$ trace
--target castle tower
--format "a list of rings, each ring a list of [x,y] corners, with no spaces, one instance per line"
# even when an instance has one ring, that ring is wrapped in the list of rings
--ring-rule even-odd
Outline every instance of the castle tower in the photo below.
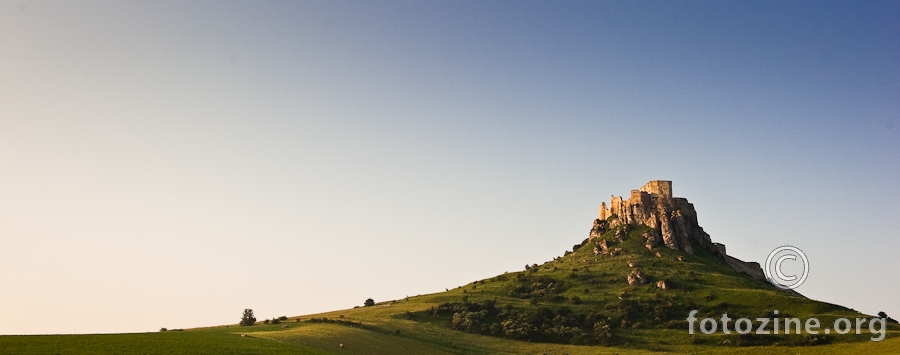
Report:
[[[663,180],[652,180],[639,189],[640,191],[648,193],[652,196],[655,197],[672,198],[672,182]]]

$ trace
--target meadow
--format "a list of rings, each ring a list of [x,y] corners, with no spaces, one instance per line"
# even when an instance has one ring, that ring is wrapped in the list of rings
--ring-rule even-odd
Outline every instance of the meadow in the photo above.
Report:
[[[777,308],[782,315],[802,318],[817,317],[826,325],[838,317],[870,317],[852,309],[791,294],[731,269],[715,256],[701,251],[694,255],[664,248],[648,251],[638,238],[646,230],[636,227],[625,240],[609,244],[622,250],[619,255],[597,255],[588,241],[575,245],[563,255],[545,263],[529,265],[525,270],[499,275],[441,292],[319,314],[292,317],[274,325],[259,321],[253,326],[226,325],[193,329],[137,334],[0,336],[0,354],[571,354],[638,354],[661,353],[733,354],[900,354],[900,326],[890,322],[885,340],[878,342],[869,341],[871,334],[818,336],[790,335],[743,337],[733,334],[688,335],[685,319],[689,310],[699,309],[698,317],[740,316],[767,317]],[[524,322],[542,312],[556,317],[518,337],[507,328],[514,320]],[[630,286],[625,277],[637,266],[647,275],[650,284]],[[568,330],[571,334],[551,337],[550,327]],[[472,319],[464,318],[474,315],[483,304],[491,309]],[[655,281],[666,281],[666,288],[656,287]],[[560,319],[568,319],[567,327],[559,327]],[[599,334],[597,323],[606,327]]]

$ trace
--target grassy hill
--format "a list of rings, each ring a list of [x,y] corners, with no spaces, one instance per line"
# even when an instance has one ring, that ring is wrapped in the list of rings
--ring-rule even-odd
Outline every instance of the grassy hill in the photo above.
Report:
[[[665,248],[646,249],[640,237],[647,227],[632,229],[621,243],[609,242],[610,248],[622,248],[615,256],[594,254],[595,240],[576,245],[572,252],[548,262],[528,267],[525,271],[503,274],[444,292],[379,303],[373,306],[291,318],[281,324],[260,324],[244,328],[234,325],[146,334],[35,336],[0,336],[0,354],[384,354],[595,354],[677,352],[686,353],[844,354],[849,353],[900,354],[900,328],[892,323],[884,341],[872,342],[865,325],[861,335],[764,335],[688,334],[686,318],[690,310],[699,310],[697,317],[719,318],[725,312],[732,318],[774,317],[777,309],[780,317],[819,318],[825,329],[836,317],[870,317],[840,306],[793,295],[731,269],[716,256],[699,247],[696,255]],[[627,276],[635,269],[641,270],[649,282],[643,285],[628,285]],[[614,229],[599,239],[615,240]],[[665,282],[665,289],[656,286],[659,280]]]

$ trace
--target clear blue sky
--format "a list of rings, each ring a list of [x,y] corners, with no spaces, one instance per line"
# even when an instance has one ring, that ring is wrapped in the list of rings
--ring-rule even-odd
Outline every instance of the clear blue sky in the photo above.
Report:
[[[0,334],[125,332],[236,323],[243,308],[254,308],[259,319],[349,308],[370,297],[380,301],[439,291],[554,258],[587,236],[600,204],[654,179],[673,180],[674,193],[696,204],[701,225],[735,257],[762,262],[772,249],[789,243],[806,251],[812,270],[800,293],[867,312],[900,316],[897,252],[900,248],[900,2],[868,2],[446,2],[0,1],[0,283],[3,287]]]

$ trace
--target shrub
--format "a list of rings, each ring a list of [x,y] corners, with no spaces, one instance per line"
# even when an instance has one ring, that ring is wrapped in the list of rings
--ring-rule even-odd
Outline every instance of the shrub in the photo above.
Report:
[[[615,338],[609,331],[609,327],[603,319],[608,319],[605,315],[593,313],[582,314],[562,305],[556,312],[546,307],[538,307],[532,310],[516,310],[510,303],[499,307],[494,300],[487,300],[480,303],[464,301],[446,302],[421,313],[445,319],[452,329],[478,334],[528,341],[579,344],[586,345],[611,344]],[[601,323],[601,325],[594,329],[595,323]]]
[[[364,306],[369,307],[369,306],[373,306],[375,305],[375,301],[371,298],[370,298],[366,300],[365,299]]]
[[[685,320],[672,320],[667,323],[666,323],[665,327],[668,329],[688,329],[689,327],[689,323]]]
[[[242,316],[241,320],[239,324],[242,326],[251,326],[255,324],[256,320],[252,309],[245,309]]]
[[[550,302],[554,302],[558,303],[561,302],[565,302],[569,299],[567,297],[560,295],[557,295],[550,297]]]
[[[267,318],[265,321],[264,319],[264,324],[269,324],[270,322],[269,318],[268,320]]]
[[[898,323],[898,321],[888,316],[884,311],[881,311],[877,313],[878,318],[884,318],[889,322]]]
[[[335,324],[347,326],[358,327],[364,327],[361,323],[339,319],[337,320],[325,318],[312,318],[304,321],[307,323],[318,323]]]
[[[644,306],[641,302],[626,298],[619,301],[617,309],[617,315],[622,321],[621,327],[623,328],[627,327],[630,323],[637,321],[640,316],[646,313],[646,310]]]
[[[827,344],[833,341],[833,337],[827,335],[821,334],[805,334],[805,335],[798,337],[793,338],[791,345],[800,346],[810,346]]]
[[[521,298],[549,298],[560,292],[564,289],[563,285],[558,281],[548,277],[544,277],[532,278],[534,277],[520,280],[521,283],[508,292],[509,296]]]
[[[284,316],[280,316],[278,319],[278,320],[282,320],[283,321],[288,320],[288,317]]]
[[[596,322],[593,327],[594,333],[594,338],[597,343],[601,345],[609,345],[611,341],[611,337],[610,328],[605,322]]]
[[[168,329],[164,327],[162,328],[160,328],[159,332],[164,332],[168,331]]]
[[[763,335],[751,333],[746,334],[737,334],[736,338],[737,339],[733,341],[734,345],[745,347],[746,346],[754,346],[765,345],[771,342],[772,338]],[[817,337],[809,338],[808,336],[803,338],[808,339],[819,338]],[[813,343],[808,344],[811,345],[815,345],[814,341]],[[823,334],[822,336],[823,340],[825,337]]]

